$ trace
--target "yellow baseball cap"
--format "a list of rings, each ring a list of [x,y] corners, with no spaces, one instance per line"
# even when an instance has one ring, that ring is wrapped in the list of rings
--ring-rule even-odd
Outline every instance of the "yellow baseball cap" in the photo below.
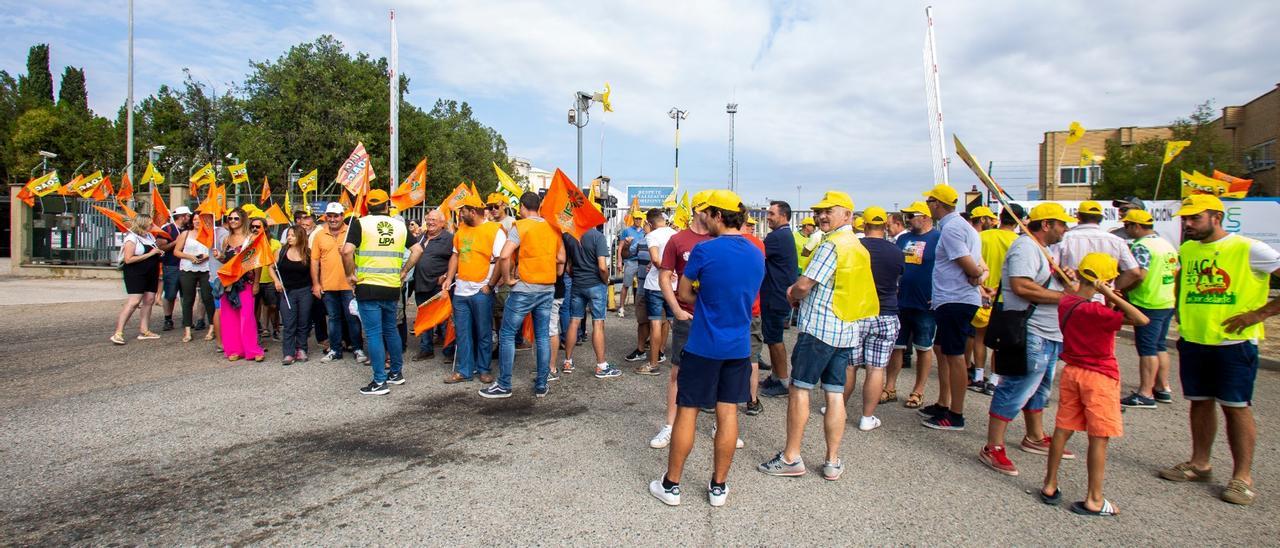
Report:
[[[1083,258],[1077,271],[1081,277],[1090,282],[1100,281],[1103,282],[1108,282],[1114,279],[1118,276],[1118,264],[1117,259],[1106,253],[1094,252],[1088,254]]]
[[[747,224],[753,226],[757,225],[758,222],[755,217],[751,216],[747,216],[746,220]]]
[[[386,203],[389,199],[387,192],[381,189],[375,189],[368,192],[366,199],[367,206],[378,206]]]
[[[1124,223],[1134,223],[1148,226],[1152,226],[1154,222],[1152,215],[1147,211],[1140,209],[1130,209],[1121,220]]]
[[[495,192],[489,194],[486,200],[486,205],[505,205],[507,201],[504,195]]]
[[[882,208],[878,206],[869,206],[864,212],[861,218],[865,223],[872,224],[886,224],[888,217],[886,211]]]
[[[1103,212],[1101,205],[1095,201],[1084,201],[1078,206],[1078,213],[1098,214],[1102,214]]]
[[[1215,211],[1224,212],[1225,209],[1221,201],[1218,197],[1206,194],[1196,194],[1183,199],[1181,208],[1175,214],[1178,216],[1189,216],[1198,214],[1205,211]]]
[[[983,218],[999,219],[998,218],[995,213],[987,206],[977,206],[970,213],[970,219]]]
[[[741,199],[733,192],[729,190],[717,189],[710,192],[705,198],[702,204],[694,206],[695,211],[702,211],[708,208],[713,207],[730,211],[737,211],[742,204]]]
[[[854,218],[853,227],[856,230],[865,230],[865,220],[861,217]]]
[[[811,209],[827,209],[835,207],[841,207],[851,211],[855,208],[852,200],[847,193],[836,191],[825,192],[819,202],[811,206]]]
[[[645,211],[637,210],[631,213],[631,217],[635,219],[642,219],[646,217]]]
[[[468,192],[458,205],[459,208],[464,207],[471,207],[479,209],[485,209],[485,204],[480,199],[478,195],[474,194]]]
[[[816,226],[816,223],[812,217],[805,217],[801,220],[800,224],[803,228],[805,225]]]
[[[691,207],[696,211],[700,211],[700,206],[704,204],[713,191],[709,190],[703,190],[694,194],[691,200]]]
[[[1075,218],[1067,214],[1065,209],[1061,204],[1054,202],[1046,202],[1034,207],[1029,214],[1029,221],[1054,220],[1058,220],[1067,223],[1074,223],[1079,221]]]
[[[957,203],[959,196],[957,191],[951,186],[943,184],[938,184],[929,191],[922,194],[927,198],[933,198],[947,205],[953,206]]]
[[[921,201],[912,202],[912,203],[901,211],[904,213],[909,213],[925,215],[927,216],[931,214],[926,204]]]

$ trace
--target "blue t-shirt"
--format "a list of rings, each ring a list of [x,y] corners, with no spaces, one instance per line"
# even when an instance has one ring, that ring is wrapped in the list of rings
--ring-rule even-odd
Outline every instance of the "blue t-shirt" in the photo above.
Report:
[[[621,231],[619,238],[620,242],[630,237],[632,241],[628,250],[628,255],[625,259],[626,262],[634,262],[640,260],[649,261],[649,256],[647,247],[639,248],[636,244],[645,238],[645,232],[639,228],[632,226],[628,226]]]
[[[904,254],[894,243],[879,237],[866,237],[860,241],[869,252],[872,272],[880,306],[879,315],[898,315],[898,291],[899,281],[904,269]]]
[[[919,235],[909,231],[899,235],[896,243],[904,255],[905,269],[900,281],[898,295],[898,306],[904,309],[931,310],[933,275],[936,248],[941,233],[935,229]]]
[[[754,244],[741,235],[725,235],[697,244],[690,253],[683,275],[688,280],[699,284],[690,330],[685,350],[702,357],[717,360],[741,359],[750,356],[750,335],[753,304],[764,275],[764,256]]]

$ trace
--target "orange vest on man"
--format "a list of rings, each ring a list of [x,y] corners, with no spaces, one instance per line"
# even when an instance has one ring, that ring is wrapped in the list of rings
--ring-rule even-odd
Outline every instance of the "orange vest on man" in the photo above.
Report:
[[[515,222],[515,227],[519,240],[517,259],[517,274],[520,280],[526,283],[545,285],[554,284],[556,279],[557,257],[562,241],[558,233],[542,218],[525,218]]]
[[[484,222],[474,227],[468,226],[464,223],[460,224],[454,238],[454,246],[458,254],[457,279],[476,283],[488,281],[490,269],[496,259],[493,255],[493,247],[501,224],[490,222]]]

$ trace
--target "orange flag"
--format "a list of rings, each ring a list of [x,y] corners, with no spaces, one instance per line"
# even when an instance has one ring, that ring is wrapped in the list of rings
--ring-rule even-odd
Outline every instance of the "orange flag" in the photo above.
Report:
[[[473,193],[471,189],[464,183],[460,183],[448,197],[441,203],[440,208],[446,213],[454,211],[458,209],[460,203]]]
[[[354,203],[351,206],[348,214],[358,217],[362,217],[368,214],[368,210],[366,198],[370,186],[369,181],[370,169],[366,168],[361,175],[361,180],[359,192],[355,197]]]
[[[1228,183],[1226,194],[1246,195],[1253,181],[1252,179],[1246,179],[1235,177],[1220,171],[1214,170],[1212,177]]]
[[[225,263],[217,273],[224,286],[231,286],[246,273],[258,268],[268,266],[274,263],[274,259],[266,231],[261,231],[238,253],[230,260]]]
[[[441,291],[417,307],[417,313],[414,324],[414,335],[418,336],[430,329],[450,319],[452,312],[451,299],[446,291]]]
[[[195,235],[196,241],[208,248],[212,247],[215,239],[214,224],[214,214],[206,212],[200,212],[194,219],[196,231]]]
[[[268,178],[265,175],[264,178],[263,187],[260,199],[260,203],[266,203],[271,195]]]
[[[93,204],[93,208],[108,217],[119,230],[123,232],[129,232],[129,226],[125,219],[119,212],[99,206]]]
[[[447,325],[446,331],[443,342],[444,346],[447,347],[455,342],[456,338],[456,332],[454,323],[451,318]]]
[[[34,207],[35,203],[35,196],[29,189],[24,186],[18,191],[17,198],[24,203],[29,207]]]
[[[426,159],[424,158],[415,168],[413,172],[404,180],[390,196],[392,202],[395,207],[402,211],[419,204],[425,200]]]
[[[56,188],[56,193],[61,196],[70,196],[74,195],[72,188],[75,186],[80,184],[83,179],[83,175],[76,175],[71,181]]]
[[[126,204],[121,203],[117,205],[119,205],[127,218],[133,218],[137,217],[138,213]]]
[[[540,215],[561,232],[568,232],[578,239],[588,230],[604,223],[605,219],[601,211],[590,205],[586,197],[561,170],[557,169],[540,208]]]
[[[116,194],[116,201],[122,203],[133,197],[134,195],[133,187],[127,173],[122,173],[122,181],[120,189]]]
[[[280,208],[279,204],[272,204],[265,212],[267,216],[267,221],[268,225],[284,224],[286,225],[290,223],[289,219]]]
[[[533,314],[528,314],[525,318],[522,327],[522,336],[523,340],[529,343],[533,343],[535,335],[534,333]],[[558,318],[551,320],[554,321],[558,321]]]
[[[106,176],[101,184],[96,188],[93,196],[93,200],[98,201],[108,200],[115,192],[114,188],[108,175]]]
[[[170,215],[167,205],[161,196],[158,189],[158,185],[154,184],[150,186],[150,190],[152,205],[152,214],[153,222],[158,225],[162,225],[168,222]]]
[[[350,196],[345,189],[340,189],[339,192],[340,195],[339,200],[339,204],[343,206],[344,213],[344,217],[350,215],[352,210],[352,205],[351,201]]]

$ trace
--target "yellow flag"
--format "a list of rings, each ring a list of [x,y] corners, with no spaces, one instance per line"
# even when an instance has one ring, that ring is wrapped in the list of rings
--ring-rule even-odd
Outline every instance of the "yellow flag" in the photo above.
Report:
[[[605,88],[601,95],[602,96],[601,101],[602,107],[605,112],[613,112],[613,110],[610,99],[611,89],[609,84],[605,81],[604,88]]]
[[[1082,147],[1081,149],[1079,165],[1081,167],[1086,167],[1094,164],[1098,162],[1098,157],[1091,152],[1088,148]]]
[[[79,179],[71,186],[71,190],[83,198],[88,199],[93,195],[98,186],[102,183],[105,178],[100,170],[89,175]]]
[[[498,167],[496,162],[492,162],[493,167],[497,176],[499,183],[499,188],[517,199],[521,197],[524,191],[512,178]]]
[[[293,216],[291,202],[290,188],[286,186],[286,190],[284,199],[283,204],[283,211],[292,222]]]
[[[599,186],[600,179],[597,178],[592,180],[588,196],[588,202],[598,210],[601,210],[601,206],[598,201],[598,197],[597,190]]]
[[[208,162],[207,164],[194,173],[189,179],[189,183],[195,188],[211,183],[216,181],[216,173],[212,164]]]
[[[1084,136],[1086,130],[1078,121],[1074,121],[1070,124],[1066,140],[1067,145],[1073,144],[1079,140]]]
[[[1174,160],[1180,153],[1184,149],[1190,145],[1192,141],[1167,141],[1163,160],[1163,164],[1168,164]]]
[[[692,209],[690,200],[687,190],[676,207],[672,217],[672,224],[682,230],[687,228],[692,218]]]
[[[160,185],[165,182],[165,178],[156,169],[153,163],[149,162],[140,181],[140,186],[148,184]]]
[[[28,191],[37,196],[43,197],[57,190],[61,187],[61,182],[57,174],[56,169],[38,178],[30,180],[25,186]]]
[[[231,180],[232,184],[240,184],[248,181],[247,168],[247,163],[241,163],[229,166],[227,168],[231,176]]]
[[[315,192],[317,189],[318,174],[316,169],[314,169],[302,177],[297,181],[300,191],[304,193],[304,197],[307,192]]]
[[[677,200],[678,198],[678,182],[674,185],[670,194],[666,197],[664,199],[662,204],[663,208],[670,209],[676,208],[678,204]]]

